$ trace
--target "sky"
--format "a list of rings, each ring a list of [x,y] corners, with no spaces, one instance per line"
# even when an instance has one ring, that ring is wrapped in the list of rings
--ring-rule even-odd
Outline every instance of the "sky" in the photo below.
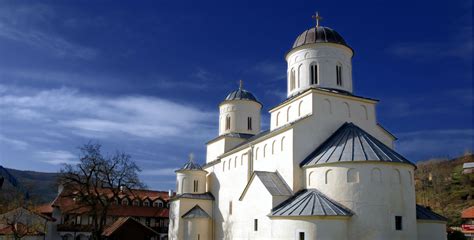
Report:
[[[198,162],[205,162],[205,143],[218,134],[218,105],[229,92],[238,88],[238,80],[243,79],[245,88],[253,93],[263,104],[262,127],[267,130],[269,123],[268,110],[286,98],[286,64],[284,56],[300,33],[315,25],[311,17],[318,10],[323,18],[321,25],[336,29],[356,52],[353,61],[354,94],[380,100],[377,109],[377,121],[397,136],[396,150],[412,161],[458,156],[473,148],[474,130],[473,122],[472,35],[472,0],[436,1],[431,0],[367,1],[111,1],[0,1],[0,165],[11,168],[49,172],[56,172],[66,163],[77,163],[80,145],[90,142],[102,144],[105,155],[120,151],[127,152],[143,171],[139,174],[149,188],[167,190],[175,186],[175,170],[186,162],[189,153],[193,152]]]

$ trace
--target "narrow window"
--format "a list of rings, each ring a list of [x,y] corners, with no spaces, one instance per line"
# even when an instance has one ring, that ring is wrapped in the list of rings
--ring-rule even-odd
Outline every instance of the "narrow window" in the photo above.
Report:
[[[295,86],[295,71],[293,68],[290,73],[290,90],[294,90]]]
[[[198,238],[196,239],[200,240],[200,234],[198,234]]]
[[[258,231],[258,219],[254,219],[254,231]]]
[[[337,64],[336,69],[337,85],[340,86],[342,86],[342,66],[338,65]]]
[[[194,182],[194,190],[193,188],[194,192],[196,192],[198,191],[198,181],[196,180],[194,180],[193,184]]]
[[[305,240],[305,233],[303,232],[299,232],[299,240]]]
[[[311,85],[316,84],[318,84],[318,65],[315,64],[310,66],[310,75],[311,79],[310,80]]]
[[[398,230],[402,230],[402,216],[395,216],[395,229]]]
[[[248,120],[247,124],[248,126],[248,130],[252,130],[252,118],[251,117],[247,117],[249,118],[246,120]]]
[[[225,129],[228,130],[230,129],[230,123],[231,121],[230,116],[226,116]]]
[[[229,201],[229,215],[232,215],[232,201]]]

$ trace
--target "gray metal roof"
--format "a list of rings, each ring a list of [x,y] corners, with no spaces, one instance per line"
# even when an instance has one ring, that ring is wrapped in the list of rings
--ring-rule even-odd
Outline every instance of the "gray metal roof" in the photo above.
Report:
[[[192,160],[190,160],[184,164],[185,165],[179,169],[175,171],[189,170],[193,170],[204,171],[200,165]]]
[[[278,173],[274,172],[255,171],[254,173],[261,181],[266,188],[270,193],[271,195],[276,196],[289,196],[293,195],[293,193],[289,188],[285,182],[279,175]]]
[[[174,200],[182,198],[192,199],[209,200],[213,200],[215,199],[213,195],[209,192],[205,192],[207,193],[198,194],[190,193],[179,194],[172,198],[171,200]]]
[[[256,102],[261,104],[254,95],[250,92],[241,88],[238,89],[229,93],[225,99],[225,101],[238,100],[248,100]]]
[[[318,26],[314,28],[311,28],[305,31],[298,36],[293,45],[293,48],[295,48],[303,45],[315,43],[334,43],[343,45],[349,47],[348,45],[340,34],[334,30],[328,27],[320,26]]]
[[[436,213],[429,209],[417,204],[416,207],[416,218],[419,220],[424,220],[443,221],[447,221],[447,218]]]
[[[301,162],[300,166],[310,166],[320,164],[340,162],[365,161],[374,161],[393,162],[410,164],[416,167],[414,164],[359,127],[352,123],[345,123],[330,137],[324,142],[304,160]]]
[[[274,208],[269,216],[351,216],[353,215],[352,211],[342,205],[331,199],[322,193],[315,189],[306,189],[298,192],[294,196],[280,204],[280,205]]]
[[[183,215],[182,218],[190,219],[191,218],[210,218],[209,214],[204,211],[200,206],[196,205],[195,206]]]

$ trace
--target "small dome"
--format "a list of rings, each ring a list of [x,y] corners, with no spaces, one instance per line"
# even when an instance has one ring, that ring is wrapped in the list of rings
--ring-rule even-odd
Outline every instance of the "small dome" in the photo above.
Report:
[[[240,88],[237,90],[233,91],[226,96],[225,101],[236,100],[248,100],[252,101],[259,102],[256,98],[252,93],[241,88]]]
[[[295,41],[292,48],[295,48],[303,45],[315,43],[334,43],[344,45],[344,46],[349,47],[341,35],[334,30],[330,28],[321,26],[317,26],[317,27],[309,29],[300,34]]]
[[[185,170],[198,171],[204,171],[200,165],[194,161],[194,155],[191,153],[189,157],[189,159],[180,169],[176,170],[176,172]]]

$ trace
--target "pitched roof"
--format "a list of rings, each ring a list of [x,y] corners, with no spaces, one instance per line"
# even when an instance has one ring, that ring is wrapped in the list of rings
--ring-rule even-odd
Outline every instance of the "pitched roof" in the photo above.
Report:
[[[195,206],[183,215],[182,218],[190,219],[191,218],[210,218],[210,217],[200,206],[196,205]]]
[[[180,169],[176,170],[176,172],[185,170],[198,171],[204,171],[201,166],[197,163],[190,159],[190,160],[183,165]]]
[[[447,218],[438,214],[427,208],[417,204],[416,207],[416,216],[417,220],[424,220],[443,221],[447,221]]]
[[[345,207],[339,203],[331,199],[319,191],[315,189],[306,189],[300,191],[290,198],[274,208],[269,216],[277,217],[280,216],[287,216],[291,217],[296,216],[346,216],[348,217],[353,215],[352,211]]]
[[[259,178],[262,183],[268,191],[272,196],[289,196],[293,195],[293,193],[287,185],[286,183],[280,176],[277,172],[254,171],[249,182],[247,184],[240,198],[240,200],[242,200],[251,184],[255,178],[255,177]]]
[[[348,123],[346,122],[337,130],[324,142],[304,160],[301,162],[300,166],[310,166],[320,164],[339,162],[366,161],[372,161],[393,162],[410,164],[416,167],[414,164],[356,125],[353,123]]]
[[[129,217],[121,217],[113,223],[105,228],[103,231],[102,235],[106,237],[110,237],[113,234],[119,229],[123,226],[132,222],[139,225],[143,228],[143,230],[147,231],[154,235],[156,235],[160,234],[151,228],[145,225],[133,218]]]
[[[473,218],[474,220],[474,206],[472,206],[462,211],[461,218]]]

